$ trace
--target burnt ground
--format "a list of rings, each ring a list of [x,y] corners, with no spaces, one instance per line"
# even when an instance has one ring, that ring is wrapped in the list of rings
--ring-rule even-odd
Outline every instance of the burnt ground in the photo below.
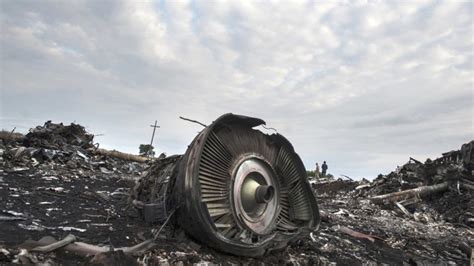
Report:
[[[469,260],[460,243],[472,243],[474,234],[472,228],[451,223],[409,219],[397,211],[378,207],[363,199],[358,199],[344,193],[320,193],[319,200],[320,209],[324,213],[320,229],[305,236],[282,252],[258,259],[230,256],[216,252],[183,237],[160,239],[157,246],[146,254],[134,259],[150,263],[175,263],[181,261],[188,263],[208,262],[217,263],[254,263],[285,264],[289,263],[316,264],[335,262],[342,265],[372,262],[398,265],[406,263],[421,264],[446,264],[469,265]],[[70,178],[59,175],[54,176],[41,174],[34,169],[25,171],[11,172],[3,170],[0,176],[0,207],[3,216],[9,216],[21,220],[1,221],[0,243],[10,254],[4,257],[4,262],[15,259],[15,254],[21,251],[16,247],[28,239],[36,240],[48,235],[60,239],[69,234],[74,234],[81,242],[118,247],[135,245],[149,237],[152,226],[145,224],[135,211],[128,207],[126,191],[134,185],[134,179],[108,174],[99,176]],[[45,254],[36,254],[35,258],[39,261],[70,265],[87,263],[91,258],[84,258],[61,252]],[[341,226],[372,236],[372,240],[354,237],[345,233]]]
[[[0,184],[0,208],[5,214],[22,220],[2,222],[0,237],[6,245],[18,245],[26,239],[38,239],[45,235],[50,235],[56,238],[62,238],[71,233],[88,243],[97,244],[111,244],[115,246],[122,246],[127,244],[136,237],[137,232],[144,231],[147,226],[141,222],[141,219],[126,214],[128,188],[133,185],[133,181],[111,177],[79,178],[72,179],[59,176],[46,176],[24,173],[4,173],[3,180]],[[19,212],[23,215],[10,215]]]
[[[3,172],[0,179],[0,205],[1,215],[19,220],[1,221],[0,240],[1,245],[8,247],[16,247],[28,239],[38,240],[44,236],[52,236],[59,240],[69,234],[73,234],[81,241],[93,244],[120,246],[126,246],[132,243],[142,241],[149,229],[137,215],[127,214],[127,208],[128,188],[134,184],[133,180],[129,180],[108,176],[101,176],[70,178],[59,175],[44,175],[31,170],[12,173]],[[79,262],[81,258],[71,258],[75,261]],[[62,262],[62,257],[56,257]],[[65,258],[69,265],[69,259]]]

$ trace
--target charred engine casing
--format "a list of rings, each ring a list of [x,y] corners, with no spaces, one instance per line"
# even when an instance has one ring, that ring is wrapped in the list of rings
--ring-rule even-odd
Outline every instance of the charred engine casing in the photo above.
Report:
[[[257,257],[286,247],[289,242],[302,234],[317,227],[320,221],[318,208],[315,197],[308,182],[304,165],[288,140],[278,134],[268,135],[252,128],[266,123],[260,119],[230,114],[225,114],[201,131],[193,141],[183,156],[174,156],[159,160],[150,170],[149,174],[141,180],[135,191],[137,199],[145,204],[143,211],[146,220],[151,221],[164,222],[170,214],[175,213],[172,221],[194,239],[215,249],[236,255]]]

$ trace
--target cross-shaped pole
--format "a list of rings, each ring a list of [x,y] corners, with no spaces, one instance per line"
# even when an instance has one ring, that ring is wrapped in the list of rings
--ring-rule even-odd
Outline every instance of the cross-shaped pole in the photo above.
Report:
[[[150,145],[151,146],[153,147],[153,142],[156,129],[156,128],[160,128],[160,126],[157,126],[157,120],[155,120],[155,124],[154,125],[150,125],[152,128],[153,126],[153,132]]]

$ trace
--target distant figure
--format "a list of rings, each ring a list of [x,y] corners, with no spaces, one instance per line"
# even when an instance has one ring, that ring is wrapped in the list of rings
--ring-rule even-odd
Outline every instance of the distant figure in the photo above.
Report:
[[[326,163],[326,161],[324,161],[321,168],[322,168],[322,176],[323,178],[326,174],[328,167]]]
[[[320,176],[320,168],[318,163],[316,162],[315,174],[315,178],[319,178]]]

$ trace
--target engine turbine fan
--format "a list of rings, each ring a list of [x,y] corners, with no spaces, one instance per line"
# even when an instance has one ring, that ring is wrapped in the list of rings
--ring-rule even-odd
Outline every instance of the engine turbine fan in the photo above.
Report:
[[[257,257],[285,247],[290,240],[294,239],[309,229],[313,229],[319,225],[319,212],[315,197],[308,182],[304,165],[288,140],[278,134],[268,135],[252,128],[266,123],[260,119],[226,113],[199,133],[183,156],[171,157],[158,161],[150,173],[138,186],[137,198],[145,202],[145,215],[159,221],[165,220],[170,210],[176,209],[176,225],[182,228],[191,237],[220,251],[236,255]]]

